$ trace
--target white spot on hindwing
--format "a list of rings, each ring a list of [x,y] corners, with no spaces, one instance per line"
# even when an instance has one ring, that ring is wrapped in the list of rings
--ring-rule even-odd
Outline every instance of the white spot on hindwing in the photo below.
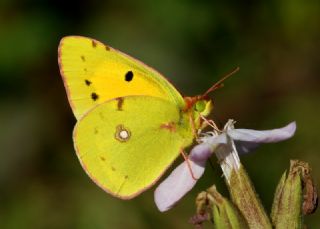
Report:
[[[131,136],[131,135],[130,131],[121,124],[116,127],[115,137],[118,141],[123,142],[125,142],[129,140]]]
[[[129,137],[129,133],[125,130],[122,130],[121,132],[120,130],[119,137],[123,139],[127,139]]]

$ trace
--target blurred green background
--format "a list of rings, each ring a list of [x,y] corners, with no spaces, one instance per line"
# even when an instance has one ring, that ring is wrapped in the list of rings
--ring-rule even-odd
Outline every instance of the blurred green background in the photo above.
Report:
[[[259,148],[256,153],[241,158],[249,173],[263,202],[269,211],[276,185],[282,174],[289,166],[289,159],[300,159],[311,163],[316,183],[320,184],[320,140],[319,136],[320,92],[320,4],[318,0],[305,1],[301,0],[229,1],[168,1],[150,1],[146,0],[122,1],[0,0],[0,113],[1,133],[0,142],[1,149],[0,170],[0,228],[193,228],[187,221],[195,213],[194,200],[197,193],[215,183],[224,194],[228,196],[218,164],[212,170],[209,165],[204,177],[197,185],[175,208],[165,213],[159,213],[153,202],[153,188],[132,201],[121,201],[110,196],[93,184],[82,169],[74,153],[71,135],[75,120],[69,106],[57,64],[57,49],[60,38],[67,35],[81,35],[95,38],[127,53],[154,67],[168,77],[184,95],[194,95],[202,93],[224,74],[238,65],[241,71],[228,80],[223,88],[213,94],[215,106],[213,118],[221,126],[229,117],[237,120],[237,127],[259,129],[266,129],[280,127],[295,119],[298,125],[297,134],[288,141]],[[320,228],[320,216],[319,212],[306,218],[305,222],[311,228]]]

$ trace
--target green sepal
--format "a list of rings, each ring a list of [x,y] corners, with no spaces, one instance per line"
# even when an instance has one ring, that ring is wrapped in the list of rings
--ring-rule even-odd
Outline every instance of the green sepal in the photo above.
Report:
[[[214,224],[216,229],[245,229],[249,228],[245,220],[239,211],[229,200],[225,198],[217,191],[215,186],[213,186],[206,191],[208,191],[209,199],[212,204],[212,216]]]

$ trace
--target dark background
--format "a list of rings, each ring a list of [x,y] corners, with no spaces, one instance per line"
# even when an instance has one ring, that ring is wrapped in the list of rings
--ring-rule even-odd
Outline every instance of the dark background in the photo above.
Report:
[[[301,159],[311,164],[315,181],[319,184],[320,178],[319,155],[320,73],[320,4],[318,0],[228,1],[224,3],[213,1],[171,1],[167,0],[157,1],[140,0],[124,1],[82,1],[0,0],[0,148],[0,228],[192,228],[187,219],[195,213],[194,200],[197,193],[215,183],[220,191],[227,195],[220,169],[216,163],[214,169],[208,168],[204,177],[178,206],[166,213],[160,213],[153,202],[153,188],[131,201],[118,200],[105,193],[90,181],[82,169],[74,153],[71,135],[75,120],[70,109],[57,65],[57,49],[60,38],[67,35],[81,35],[95,38],[127,53],[154,67],[170,79],[182,94],[191,96],[202,93],[224,74],[238,65],[241,71],[227,81],[224,88],[213,93],[215,108],[213,118],[220,126],[230,118],[237,120],[237,127],[259,129],[266,129],[280,127],[293,120],[297,120],[298,130],[293,139],[280,143],[261,147],[256,153],[242,157],[242,162],[246,167],[264,204],[269,212],[276,185],[282,174],[289,166],[289,159]],[[312,228],[320,228],[320,212],[306,218],[305,222]]]

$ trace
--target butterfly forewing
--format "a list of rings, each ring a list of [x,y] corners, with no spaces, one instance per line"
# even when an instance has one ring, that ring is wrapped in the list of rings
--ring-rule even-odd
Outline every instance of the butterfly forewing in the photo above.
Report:
[[[135,59],[102,43],[90,38],[75,36],[70,36],[62,39],[59,46],[59,64],[68,96],[74,115],[78,119],[86,112],[95,106],[113,98],[132,95],[148,95],[161,98],[170,101],[180,108],[184,108],[184,100],[177,90],[163,77],[159,73]]]

